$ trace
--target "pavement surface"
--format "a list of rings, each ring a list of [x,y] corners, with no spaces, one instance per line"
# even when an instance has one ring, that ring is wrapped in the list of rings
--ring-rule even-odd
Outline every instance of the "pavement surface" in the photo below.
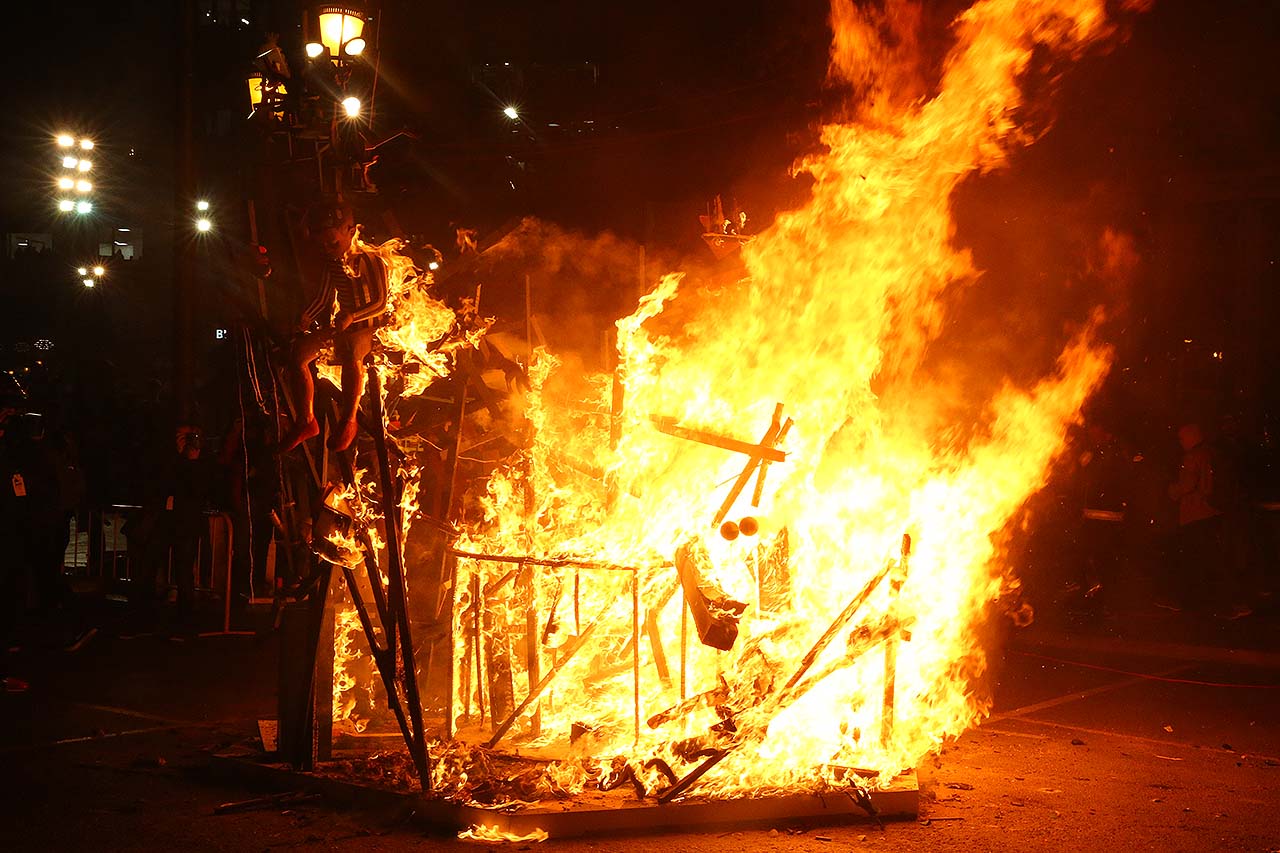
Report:
[[[12,670],[32,683],[27,693],[0,693],[0,759],[8,793],[0,799],[0,850],[338,850],[553,849],[567,851],[924,851],[1032,850],[1280,851],[1280,654],[1263,641],[1241,648],[1185,642],[1190,635],[1167,628],[1177,643],[1117,632],[1114,624],[1076,633],[1038,628],[1011,637],[992,663],[995,701],[989,720],[925,761],[919,770],[923,801],[919,821],[799,830],[785,826],[683,834],[548,841],[544,845],[470,843],[427,835],[402,811],[345,810],[322,800],[218,816],[215,806],[264,794],[246,781],[228,780],[210,768],[213,753],[252,737],[257,719],[275,715],[275,641],[266,637],[210,637],[178,644],[156,636],[123,639],[106,616],[103,630],[75,654],[36,640],[12,658]],[[1257,624],[1229,629],[1276,641],[1275,621],[1253,617]]]

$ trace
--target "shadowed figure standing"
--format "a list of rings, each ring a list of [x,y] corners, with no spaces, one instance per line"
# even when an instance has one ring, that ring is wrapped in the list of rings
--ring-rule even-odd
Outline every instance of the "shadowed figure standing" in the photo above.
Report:
[[[1194,609],[1209,609],[1223,596],[1218,587],[1222,581],[1221,512],[1213,503],[1215,473],[1213,455],[1198,424],[1188,423],[1179,428],[1178,437],[1183,453],[1177,480],[1169,488],[1169,497],[1178,503],[1178,530],[1175,541],[1175,583],[1180,605]]]
[[[338,427],[330,441],[330,448],[340,451],[348,449],[357,433],[357,413],[364,386],[363,360],[371,350],[374,330],[387,306],[387,272],[383,261],[377,255],[353,247],[356,229],[351,208],[339,204],[313,208],[308,215],[309,241],[318,264],[305,276],[319,282],[319,291],[301,315],[298,330],[302,333],[294,345],[290,376],[296,394],[297,422],[282,440],[281,451],[289,451],[320,432],[314,410],[314,382],[309,368],[325,347],[332,344],[341,367],[341,395]],[[333,314],[335,297],[338,311]]]

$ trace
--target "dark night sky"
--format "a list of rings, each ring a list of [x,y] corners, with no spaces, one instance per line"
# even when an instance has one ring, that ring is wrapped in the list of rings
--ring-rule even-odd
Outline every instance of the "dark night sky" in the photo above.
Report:
[[[717,192],[736,196],[762,219],[802,196],[804,186],[785,177],[789,161],[814,143],[816,123],[834,100],[822,84],[827,48],[826,3],[747,0],[735,4],[554,2],[388,2],[384,3],[378,134],[410,127],[424,140],[411,156],[422,186],[404,196],[404,220],[426,210],[439,224],[455,220],[487,227],[526,209],[589,232],[608,228],[635,239],[698,248],[694,219],[704,201]],[[1054,126],[1038,144],[1018,153],[1007,171],[967,182],[956,200],[960,235],[1012,305],[1044,300],[1047,285],[1063,304],[1094,298],[1088,286],[1066,287],[1096,233],[1108,225],[1133,236],[1144,259],[1117,333],[1135,364],[1168,358],[1169,341],[1191,338],[1213,348],[1243,337],[1255,342],[1238,380],[1252,394],[1270,394],[1276,347],[1263,326],[1275,312],[1280,132],[1274,57],[1280,53],[1279,18],[1272,3],[1165,1],[1143,16],[1128,15],[1129,39],[1067,68],[1050,100]],[[0,221],[8,231],[37,227],[47,210],[41,162],[52,131],[76,124],[104,139],[103,158],[133,146],[141,156],[103,181],[115,206],[163,209],[171,196],[167,179],[172,140],[176,3],[120,2],[20,4],[9,10],[11,29],[27,38],[5,55],[10,104],[0,135]],[[472,83],[469,70],[485,62],[521,66],[596,63],[601,77],[590,109],[606,130],[584,140],[540,134],[529,146],[546,184],[540,193],[496,205],[476,185],[503,147],[492,138],[500,104]],[[197,85],[204,105],[240,96],[239,69],[256,43],[250,31],[218,37],[203,29]],[[298,39],[290,3],[254,3],[255,15],[279,17],[286,47]],[[946,47],[945,23],[962,2],[927,3],[934,45]],[[208,147],[209,165],[234,161],[233,145]],[[534,108],[528,114],[532,126],[551,119]]]

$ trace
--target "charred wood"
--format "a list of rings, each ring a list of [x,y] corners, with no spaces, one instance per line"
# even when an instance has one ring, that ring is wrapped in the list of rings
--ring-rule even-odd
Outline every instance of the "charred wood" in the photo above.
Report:
[[[687,605],[694,621],[699,640],[705,645],[724,651],[731,649],[738,636],[738,623],[747,605],[732,599],[711,581],[704,577],[703,568],[709,565],[709,557],[704,547],[699,543],[686,543],[677,550],[675,562]]]

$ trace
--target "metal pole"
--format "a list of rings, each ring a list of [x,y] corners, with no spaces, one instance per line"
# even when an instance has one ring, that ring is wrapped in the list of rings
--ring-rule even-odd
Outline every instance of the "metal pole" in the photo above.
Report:
[[[384,521],[388,551],[388,604],[394,620],[399,624],[400,659],[403,666],[405,699],[414,735],[408,744],[424,790],[431,790],[431,760],[425,744],[422,706],[419,695],[414,649],[408,611],[407,593],[403,565],[403,536],[400,522],[399,489],[389,458],[382,404],[381,378],[375,365],[370,362],[368,387],[371,403],[374,441],[380,469]]]
[[[537,586],[534,568],[522,564],[520,573],[528,575],[524,584],[530,597],[526,608],[526,662],[528,687],[531,692],[541,679],[539,616],[537,608]],[[536,705],[531,716],[531,734],[534,738],[541,736],[541,720],[540,705]]]
[[[683,702],[687,697],[687,650],[688,646],[687,631],[688,608],[682,588],[680,592],[681,597],[680,654],[680,698]]]
[[[182,0],[179,9],[178,66],[175,140],[176,156],[175,194],[172,220],[175,225],[173,256],[174,288],[173,311],[173,366],[174,414],[178,424],[186,423],[192,415],[193,335],[193,298],[195,269],[195,244],[181,223],[187,222],[187,208],[192,202],[196,193],[195,160],[193,145],[193,85],[195,62],[196,0]]]
[[[448,648],[446,673],[447,687],[445,711],[446,715],[446,739],[452,740],[456,731],[455,701],[456,697],[456,665],[455,654],[456,632],[455,614],[456,604],[457,558],[446,556],[450,566],[449,585],[448,620],[447,636]]]
[[[483,671],[482,660],[482,625],[481,618],[482,596],[482,585],[480,575],[478,571],[472,575],[472,588],[474,673],[476,685],[476,693],[479,715],[479,724],[483,726],[485,716]]]
[[[881,722],[881,744],[887,749],[892,742],[895,723],[896,661],[899,638],[902,629],[893,624],[889,637],[885,640],[884,657],[884,674],[883,707]],[[900,594],[908,572],[912,541],[909,533],[902,536],[901,557],[897,567],[890,579],[890,604],[888,610],[888,618],[896,621]]]
[[[639,630],[640,625],[639,612],[639,594],[638,571],[632,571],[632,647],[634,726],[634,737],[637,744],[640,738],[640,691]]]

